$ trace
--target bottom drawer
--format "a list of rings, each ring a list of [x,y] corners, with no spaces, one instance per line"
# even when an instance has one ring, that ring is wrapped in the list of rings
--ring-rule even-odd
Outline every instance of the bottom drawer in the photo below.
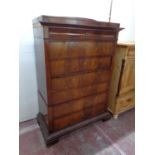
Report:
[[[135,103],[135,92],[134,91],[129,93],[128,93],[124,95],[117,97],[116,102],[116,112],[118,113],[123,112],[130,109],[130,108],[134,107]]]
[[[94,117],[104,112],[105,110],[105,104],[101,103],[103,104],[96,105],[95,107],[87,108],[89,109],[84,109],[78,112],[76,112],[70,115],[66,116],[56,119],[53,120],[53,131],[56,131],[69,126],[80,122],[87,119]]]

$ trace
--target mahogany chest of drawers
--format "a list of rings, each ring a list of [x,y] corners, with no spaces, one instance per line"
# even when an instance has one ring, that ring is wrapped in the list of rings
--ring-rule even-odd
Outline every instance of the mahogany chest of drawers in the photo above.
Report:
[[[118,23],[99,22],[91,19],[81,18],[61,17],[41,16],[33,20],[33,24],[35,48],[36,66],[37,71],[38,91],[39,112],[37,119],[43,134],[46,144],[51,144],[56,142],[63,135],[87,124],[102,119],[107,119],[110,115],[107,110],[108,94],[114,53],[118,35],[120,28]]]

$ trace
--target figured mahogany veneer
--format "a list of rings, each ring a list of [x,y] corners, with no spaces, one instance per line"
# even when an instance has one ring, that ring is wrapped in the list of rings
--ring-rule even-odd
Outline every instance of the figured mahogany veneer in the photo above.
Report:
[[[87,124],[100,119],[108,119],[110,115],[107,110],[108,94],[114,53],[118,35],[120,28],[118,23],[99,22],[91,19],[81,18],[55,17],[45,16],[41,16],[33,20],[33,24],[35,47],[36,65],[37,71],[38,91],[39,113],[37,118],[41,128],[46,144],[51,144],[57,141],[59,137],[80,127]]]

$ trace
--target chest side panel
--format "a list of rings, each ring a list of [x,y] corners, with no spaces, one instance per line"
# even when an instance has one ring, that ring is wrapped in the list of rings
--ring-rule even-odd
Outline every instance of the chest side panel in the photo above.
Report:
[[[44,28],[39,24],[34,24],[33,27],[34,38],[35,56],[36,70],[37,76],[37,80],[38,98],[39,108],[39,112],[42,113],[47,124],[49,123],[48,120],[48,104],[47,87],[46,70],[46,60],[45,56],[46,52],[44,47],[44,43],[43,34]]]

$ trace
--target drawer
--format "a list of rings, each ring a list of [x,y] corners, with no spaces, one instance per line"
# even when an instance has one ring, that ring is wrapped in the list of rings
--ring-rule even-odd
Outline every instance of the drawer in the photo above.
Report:
[[[102,35],[106,35],[111,36],[109,35],[115,36],[116,34],[115,30],[110,28],[107,30],[102,28],[102,29],[86,28],[82,27],[84,28],[80,27],[82,28],[78,27],[79,28],[75,27],[77,28],[73,27],[69,27],[69,26],[61,28],[63,27],[61,27],[52,25],[51,27],[50,25],[48,29],[49,33],[49,34],[54,33],[63,33],[70,34],[68,33],[77,34],[91,34]]]
[[[88,96],[99,93],[108,91],[108,89],[109,83],[107,82],[103,82],[105,83],[95,84],[97,85],[92,85],[87,87],[72,89],[67,90],[54,93],[49,90],[48,97],[49,95],[49,105],[52,105],[62,103],[69,101],[78,99],[83,97]]]
[[[59,118],[53,120],[53,130],[56,131],[54,130],[59,130],[66,127],[70,126],[82,121],[87,119],[90,118],[94,117],[104,112],[105,112],[105,104],[98,104],[100,105],[96,105],[96,106],[84,109],[77,112],[75,112],[69,115]]]
[[[61,104],[53,105],[49,107],[52,111],[53,115],[53,118],[57,118],[72,114],[79,111],[92,107],[98,106],[100,104],[104,104],[104,105],[106,104],[108,95],[106,91],[105,93],[101,93],[95,94],[91,96],[88,96],[78,99],[67,102]]]
[[[51,60],[60,60],[64,59],[81,58],[93,57],[108,56],[112,56],[112,55],[114,48],[115,43],[111,41],[102,42],[92,41],[82,41],[84,42],[76,41],[56,41],[52,42],[50,41],[46,41],[46,46],[48,54],[48,59]]]
[[[67,74],[68,75],[73,73],[86,72],[90,72],[94,71],[98,69],[104,69],[110,68],[111,62],[111,57],[100,57],[98,58],[82,58],[76,59],[78,58],[72,59],[68,59],[52,61],[50,63],[50,68],[51,76],[54,77],[60,77]]]
[[[134,93],[136,92],[132,91],[134,92],[130,92],[124,95],[117,97],[116,102],[116,112],[123,112],[133,107],[134,107],[135,103],[135,94]]]
[[[66,90],[75,88],[79,88],[94,85],[92,84],[97,84],[102,83],[108,81],[109,81],[110,75],[110,70],[105,70],[101,71],[93,72],[89,73],[85,73],[71,76],[69,75],[68,77],[68,75],[64,77],[60,78],[56,78],[52,79],[49,81],[49,85],[50,89],[52,89],[53,92]]]
[[[82,34],[78,33],[80,34],[76,33],[78,34],[74,33],[50,33],[50,40],[55,41],[61,41],[59,40],[66,41],[70,41],[68,40],[73,41],[73,40],[78,41],[80,41],[78,40],[83,41],[88,40],[92,41],[90,40],[94,41],[95,40],[99,41],[110,40],[114,40],[115,42],[115,36],[113,35],[105,35],[89,34]]]
[[[49,30],[49,38],[53,40],[82,40],[80,41],[87,40],[110,40],[108,39],[114,40],[115,38],[115,32],[112,30],[106,31],[100,30],[100,31],[93,29],[95,30],[90,29],[86,31],[85,29],[77,29],[79,30],[72,28],[73,29],[69,29],[66,27],[62,29],[63,28],[54,27],[50,27]]]

